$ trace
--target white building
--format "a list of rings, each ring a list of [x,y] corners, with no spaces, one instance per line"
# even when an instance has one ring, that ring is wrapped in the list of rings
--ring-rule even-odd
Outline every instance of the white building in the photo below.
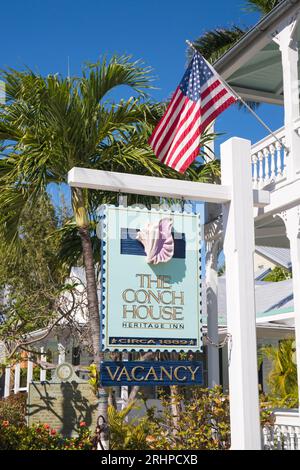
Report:
[[[252,146],[251,157],[254,189],[267,189],[270,193],[270,203],[263,208],[254,208],[255,236],[255,244],[259,255],[266,254],[266,247],[289,249],[293,280],[280,283],[281,296],[277,296],[280,287],[256,285],[257,328],[258,343],[268,337],[278,338],[292,330],[296,333],[297,363],[300,364],[300,224],[299,190],[300,186],[300,136],[299,81],[299,54],[298,45],[300,37],[300,0],[287,0],[282,2],[252,28],[227,52],[214,64],[217,71],[243,99],[282,106],[284,111],[284,126]],[[216,343],[224,332],[218,322],[218,312],[222,315],[222,304],[223,280],[217,278],[217,260],[222,247],[222,221],[219,207],[209,205],[207,212],[206,238],[208,247],[206,269],[207,292],[208,336]],[[208,376],[209,386],[219,382],[219,354],[217,349],[208,345]],[[295,424],[300,425],[299,414],[294,412]],[[298,386],[300,386],[300,367],[298,367]],[[275,260],[273,255],[271,262],[278,265]],[[261,291],[269,294],[261,296]],[[240,137],[248,138],[247,134]],[[262,260],[257,258],[258,263]]]

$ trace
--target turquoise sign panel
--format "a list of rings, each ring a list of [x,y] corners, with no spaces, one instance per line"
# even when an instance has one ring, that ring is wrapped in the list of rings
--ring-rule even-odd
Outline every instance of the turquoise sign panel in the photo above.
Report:
[[[119,362],[106,361],[101,363],[100,374],[100,379],[101,385],[105,387],[110,386],[132,386],[136,385],[145,386],[159,386],[182,385],[203,385],[203,361],[141,361]]]
[[[141,350],[164,351],[200,351],[202,347],[201,306],[201,286],[200,219],[198,214],[166,211],[153,209],[105,206],[101,208],[102,268],[101,334],[102,338],[102,350],[137,351]]]

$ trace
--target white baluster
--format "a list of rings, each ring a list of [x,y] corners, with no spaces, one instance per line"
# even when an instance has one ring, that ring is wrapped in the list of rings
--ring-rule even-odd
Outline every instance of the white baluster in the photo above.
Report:
[[[270,148],[270,181],[275,181],[276,173],[275,174],[276,166],[276,156],[275,147],[273,143],[269,148]]]
[[[295,450],[295,430],[294,426],[290,426],[289,428],[290,442],[290,448],[291,450]]]
[[[11,369],[10,367],[6,367],[5,370],[5,377],[4,394],[4,398],[8,397],[10,394],[10,383],[11,373]]]
[[[29,386],[32,381],[33,375],[33,362],[31,360],[30,356],[28,357],[27,368],[27,393],[29,390]]]
[[[64,363],[65,361],[65,347],[60,343],[58,343],[58,350],[59,354],[58,359],[58,364]]]
[[[276,179],[279,179],[282,175],[283,174],[282,170],[283,170],[281,158],[281,150],[282,146],[280,145],[278,141],[277,140],[275,144],[276,152]]]
[[[16,395],[19,391],[20,387],[20,363],[18,363],[15,365],[14,372],[14,392]]]
[[[300,432],[299,427],[297,427],[296,438],[296,449],[299,450],[300,450]]]
[[[253,154],[255,155],[252,155],[253,173],[253,184],[255,188],[258,186],[258,178],[259,180],[258,171],[258,159],[257,154]]]
[[[282,449],[282,437],[281,428],[278,426],[276,429],[276,435],[277,449],[280,450]]]
[[[270,160],[269,155],[270,157],[270,151],[268,147],[266,147],[263,151],[265,163],[265,181],[268,182],[270,181]]]
[[[269,434],[267,426],[262,429],[262,437],[263,443],[262,448],[263,450],[271,448],[270,447],[269,438]]]
[[[286,148],[284,146],[283,151],[283,158],[282,169],[281,173],[285,178],[286,174],[287,157],[287,155]],[[285,146],[286,140],[285,138],[282,138],[282,142]]]
[[[40,381],[42,382],[46,381],[46,370],[41,367],[40,370]],[[41,362],[46,362],[46,355],[44,353],[44,347],[42,347],[40,348],[41,356]]]
[[[264,179],[263,168],[263,162],[264,156],[262,151],[259,151],[258,153],[258,157],[259,175],[259,186],[260,188],[263,184]]]
[[[288,430],[288,426],[284,426],[284,449],[286,450],[290,450],[290,438]]]

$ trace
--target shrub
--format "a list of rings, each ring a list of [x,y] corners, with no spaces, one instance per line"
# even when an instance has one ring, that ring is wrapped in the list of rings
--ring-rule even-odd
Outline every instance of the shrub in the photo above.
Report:
[[[188,449],[209,450],[228,449],[230,445],[229,404],[228,396],[221,393],[221,387],[216,387],[212,389],[208,389],[197,387],[193,387],[187,390],[183,387],[177,387],[176,393],[169,396],[162,392],[160,397],[163,406],[161,416],[157,417],[157,414],[153,408],[147,410],[148,418],[151,424],[151,432],[147,440],[153,450],[179,450]],[[174,404],[178,414],[174,417]]]
[[[25,415],[26,417],[26,406],[27,394],[19,393],[15,395],[11,395],[6,398],[0,399],[0,421],[8,421],[11,425],[20,426],[24,426],[26,423]]]
[[[93,444],[90,432],[86,426],[80,426],[79,436],[72,438],[64,438],[47,424],[33,425],[29,427],[25,426],[20,427],[9,423],[7,420],[3,420],[0,424],[0,450],[92,450]]]
[[[134,408],[137,409],[136,403],[132,402],[122,410],[118,411],[113,407],[109,405],[108,412],[109,433],[110,445],[110,449],[115,450],[141,450],[150,449],[150,446],[147,441],[148,436],[151,432],[151,424],[149,421],[147,416],[140,418],[129,419],[129,414]]]

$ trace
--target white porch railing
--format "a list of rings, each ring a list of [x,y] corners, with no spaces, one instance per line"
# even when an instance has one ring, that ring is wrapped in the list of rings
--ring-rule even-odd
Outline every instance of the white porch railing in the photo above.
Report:
[[[261,189],[266,186],[272,184],[277,184],[286,178],[286,172],[287,154],[283,146],[286,142],[285,135],[285,128],[283,127],[274,132],[274,134],[278,139],[277,141],[273,135],[269,135],[252,146],[251,158],[252,164],[253,187],[256,189]],[[300,136],[300,122],[299,120],[295,122],[294,129]],[[282,146],[279,142],[283,144]]]
[[[33,379],[34,364],[29,356],[21,361],[23,366],[21,369],[21,363],[17,363],[12,367],[9,366],[5,368],[4,389],[4,398],[5,398],[12,394],[16,394],[20,392],[28,392],[29,386]],[[39,366],[39,379],[41,382],[46,380],[46,370]],[[46,361],[46,356],[44,353],[44,349],[45,348],[41,347],[41,361]],[[58,358],[58,363],[63,362],[61,357],[62,352],[60,350]],[[21,376],[21,371],[25,372],[25,375]]]
[[[274,412],[275,418],[275,422],[274,426],[267,426],[262,429],[262,448],[266,450],[300,450],[300,419],[298,410],[278,410]]]

